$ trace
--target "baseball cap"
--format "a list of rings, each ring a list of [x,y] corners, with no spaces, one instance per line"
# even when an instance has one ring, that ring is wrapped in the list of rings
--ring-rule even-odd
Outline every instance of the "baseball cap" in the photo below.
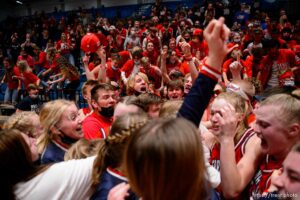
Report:
[[[83,37],[81,41],[81,48],[84,52],[88,53],[92,53],[97,51],[97,50],[100,46],[100,42],[99,38],[94,34],[92,33],[88,33],[84,36]]]

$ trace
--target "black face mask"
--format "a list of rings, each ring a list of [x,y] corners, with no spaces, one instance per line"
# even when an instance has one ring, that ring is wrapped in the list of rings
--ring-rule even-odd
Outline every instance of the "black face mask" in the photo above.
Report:
[[[114,112],[114,107],[113,106],[109,107],[105,108],[106,107],[101,107],[101,111],[99,111],[100,114],[105,117],[109,118],[113,116]]]
[[[63,131],[60,130],[61,134],[62,132],[63,134],[60,135],[61,140],[64,144],[71,145],[78,141],[78,139],[76,139],[72,138],[63,133]]]

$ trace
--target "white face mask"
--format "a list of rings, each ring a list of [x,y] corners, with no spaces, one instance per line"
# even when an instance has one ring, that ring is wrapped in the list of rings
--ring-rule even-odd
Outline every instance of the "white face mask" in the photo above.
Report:
[[[33,94],[29,96],[34,99],[38,98],[38,95],[37,94]]]
[[[233,41],[236,43],[240,43],[240,39],[234,39]]]

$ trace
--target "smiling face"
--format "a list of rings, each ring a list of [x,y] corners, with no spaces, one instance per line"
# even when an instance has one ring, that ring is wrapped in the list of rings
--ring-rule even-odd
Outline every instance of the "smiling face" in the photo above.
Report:
[[[284,126],[282,121],[278,117],[281,112],[280,108],[278,106],[270,105],[259,106],[261,107],[254,111],[256,116],[256,121],[254,129],[257,134],[261,139],[261,146],[263,153],[278,157],[279,158],[284,158],[288,153],[291,148],[292,144],[288,137],[288,130],[287,126]]]
[[[184,92],[183,91],[180,87],[170,87],[172,88],[168,88],[167,91],[168,98],[171,100],[181,100],[183,96]]]
[[[68,107],[66,109],[64,113],[62,114],[58,124],[56,124],[56,128],[60,130],[60,132],[71,138],[75,139],[79,139],[83,137],[82,126],[82,120],[79,115],[78,110],[79,109],[73,104]]]

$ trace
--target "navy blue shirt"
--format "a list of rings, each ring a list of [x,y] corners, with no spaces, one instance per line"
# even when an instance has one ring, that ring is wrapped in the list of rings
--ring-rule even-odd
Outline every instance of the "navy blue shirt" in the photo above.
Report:
[[[64,161],[65,150],[57,145],[51,141],[46,148],[41,156],[41,164],[45,164],[59,162]]]

